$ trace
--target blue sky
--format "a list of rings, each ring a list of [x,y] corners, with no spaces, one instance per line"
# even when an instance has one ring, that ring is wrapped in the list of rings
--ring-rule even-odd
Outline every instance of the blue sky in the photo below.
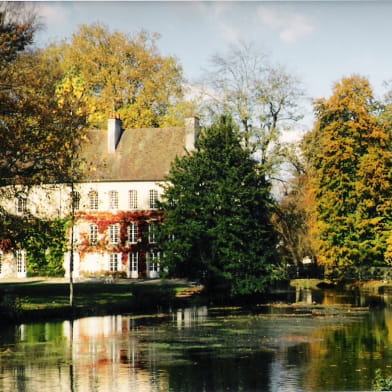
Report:
[[[36,2],[46,28],[35,37],[38,44],[43,45],[55,39],[70,37],[80,24],[89,24],[99,21],[113,29],[129,33],[144,29],[162,34],[158,44],[162,54],[176,56],[183,67],[185,75],[191,83],[201,76],[203,69],[208,67],[209,60],[214,53],[226,51],[230,45],[240,41],[251,42],[257,47],[269,53],[271,60],[284,65],[303,82],[307,95],[310,99],[330,96],[332,84],[342,78],[356,73],[369,78],[377,94],[382,94],[382,82],[392,79],[392,52],[391,48],[392,26],[392,1],[361,1],[208,1],[204,2],[192,1],[96,1]]]

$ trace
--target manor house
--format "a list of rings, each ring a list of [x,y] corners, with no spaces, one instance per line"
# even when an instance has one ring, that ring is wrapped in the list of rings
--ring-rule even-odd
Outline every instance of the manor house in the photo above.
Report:
[[[162,186],[169,171],[171,163],[175,158],[193,150],[199,129],[198,118],[187,118],[184,127],[136,129],[123,129],[121,120],[117,118],[110,118],[106,130],[92,130],[88,132],[88,141],[83,146],[80,156],[83,161],[88,163],[83,179],[74,184],[73,191],[69,184],[50,184],[28,187],[17,187],[3,204],[9,212],[21,215],[28,213],[43,219],[64,218],[74,212],[75,222],[73,229],[69,231],[69,249],[64,255],[64,268],[68,277],[70,270],[71,247],[72,245],[73,277],[94,276],[111,273],[130,278],[159,278],[161,253],[157,237],[157,226],[162,218],[162,212],[156,207],[163,190]],[[23,248],[18,250],[0,251],[0,277],[25,277],[27,272],[26,252]]]

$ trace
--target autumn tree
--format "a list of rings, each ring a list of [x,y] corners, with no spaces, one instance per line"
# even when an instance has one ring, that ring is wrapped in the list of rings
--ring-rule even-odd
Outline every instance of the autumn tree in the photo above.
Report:
[[[317,260],[313,251],[309,229],[310,229],[311,212],[309,206],[313,204],[309,199],[310,195],[307,188],[309,186],[308,175],[301,153],[297,145],[292,145],[289,151],[286,151],[286,155],[290,164],[288,172],[288,178],[282,185],[280,189],[280,193],[273,216],[273,223],[279,237],[279,244],[278,248],[282,263],[285,267],[285,272],[289,272],[295,266],[298,273],[303,266],[302,262],[305,257],[309,257],[313,261]]]
[[[177,125],[182,121],[183,93],[183,82],[182,69],[175,58],[162,56],[157,47],[158,35],[143,31],[132,35],[110,30],[102,24],[97,23],[90,25],[82,25],[74,35],[68,40],[54,44],[45,50],[49,56],[63,67],[64,73],[72,73],[78,75],[83,82],[86,90],[91,99],[88,120],[90,126],[101,126],[113,112],[117,114],[123,119],[124,126],[129,128],[154,127]]]
[[[205,130],[197,142],[196,150],[182,158],[176,159],[167,178],[168,184],[165,189],[162,207],[165,211],[164,223],[162,227],[163,248],[165,256],[164,262],[171,276],[193,279],[203,282],[210,290],[219,285],[224,287],[232,295],[257,293],[266,290],[274,275],[274,266],[276,262],[276,236],[270,221],[273,203],[270,193],[270,185],[260,173],[257,164],[250,156],[249,151],[241,146],[241,139],[231,119],[224,116],[220,121]]]
[[[15,60],[18,54],[24,50],[27,46],[32,45],[34,34],[39,27],[38,19],[36,13],[32,10],[26,8],[26,5],[17,3],[1,2],[0,5],[0,71],[3,73],[7,66]],[[9,85],[5,84],[1,85],[1,89],[9,87]],[[6,75],[2,74],[2,81],[4,82],[3,77]]]
[[[329,266],[334,266],[342,269],[352,266],[381,265],[385,263],[385,255],[388,235],[390,231],[392,207],[390,198],[392,153],[390,132],[380,118],[382,107],[375,101],[371,87],[367,79],[357,76],[343,79],[334,86],[333,93],[330,98],[316,101],[315,110],[317,121],[315,129],[305,137],[304,151],[308,160],[311,178],[310,187],[314,204],[313,245],[320,263]]]
[[[206,74],[203,83],[204,87],[203,92],[202,106],[207,113],[218,116],[223,113],[230,113],[239,125],[242,132],[245,145],[256,150],[256,154],[265,171],[271,174],[280,164],[284,155],[281,148],[280,139],[282,130],[287,129],[301,118],[300,109],[303,92],[300,81],[281,65],[272,65],[267,55],[257,50],[252,45],[242,44],[237,46],[233,46],[224,54],[217,54],[212,57],[210,69]]]
[[[17,39],[11,34],[1,35],[2,43],[0,53],[2,67],[0,125],[1,151],[0,156],[0,181],[2,197],[15,197],[15,191],[23,190],[26,194],[31,186],[45,184],[68,183],[75,180],[79,168],[74,164],[78,162],[77,153],[80,144],[84,139],[84,126],[86,122],[85,102],[82,98],[84,92],[77,80],[68,74],[64,75],[61,67],[43,52],[28,46],[32,43],[35,26],[25,25],[18,19],[4,18],[10,31],[19,33],[21,38]],[[65,242],[64,238],[54,238],[64,232],[64,221],[44,222],[30,214],[23,216],[12,215],[9,211],[1,209],[0,237],[11,247],[21,246],[29,250],[28,257],[35,257],[29,265],[44,266],[46,260],[52,268],[56,264],[57,273],[62,267],[62,252]],[[45,252],[41,249],[32,249],[40,241],[46,243],[47,247],[52,247],[52,252]],[[38,260],[38,255],[42,256],[43,260]]]

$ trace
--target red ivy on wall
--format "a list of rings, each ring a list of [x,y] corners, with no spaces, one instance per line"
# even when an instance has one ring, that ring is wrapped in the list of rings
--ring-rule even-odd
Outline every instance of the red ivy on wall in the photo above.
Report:
[[[122,253],[122,263],[127,264],[127,253],[138,252],[141,260],[145,260],[146,251],[156,248],[157,244],[150,244],[148,241],[148,227],[150,223],[156,224],[162,221],[162,211],[148,210],[142,211],[120,211],[115,213],[107,212],[79,212],[75,217],[75,224],[78,225],[82,223],[96,224],[98,228],[99,239],[96,244],[90,244],[89,232],[80,233],[80,242],[76,245],[81,259],[88,253],[97,252],[101,252]],[[120,228],[119,239],[118,244],[110,244],[108,236],[109,226],[114,224],[119,224]],[[138,227],[138,237],[136,243],[128,243],[128,236],[127,227],[132,223],[136,223]]]
[[[4,239],[0,241],[0,250],[3,251],[3,252],[8,251],[13,247],[13,243],[12,243],[11,239]]]

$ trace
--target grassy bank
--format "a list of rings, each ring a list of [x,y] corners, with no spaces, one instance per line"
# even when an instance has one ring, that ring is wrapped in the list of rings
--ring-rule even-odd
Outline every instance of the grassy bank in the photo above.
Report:
[[[195,296],[191,297],[181,294],[192,288],[190,283],[181,281],[163,280],[139,282],[125,280],[111,283],[107,283],[100,281],[94,281],[78,282],[74,284],[74,308],[69,307],[69,286],[66,281],[39,279],[30,280],[0,283],[0,311],[2,318],[11,321],[30,321],[52,319],[66,319],[72,317],[79,317],[91,315],[99,315],[129,312],[155,312],[167,309],[172,306],[183,306],[195,300]]]
[[[392,281],[373,280],[361,281],[356,280],[350,281],[344,281],[324,279],[294,279],[290,281],[290,286],[295,288],[310,289],[315,289],[334,288],[346,290],[360,290],[368,292],[370,291],[376,294],[392,293]]]

